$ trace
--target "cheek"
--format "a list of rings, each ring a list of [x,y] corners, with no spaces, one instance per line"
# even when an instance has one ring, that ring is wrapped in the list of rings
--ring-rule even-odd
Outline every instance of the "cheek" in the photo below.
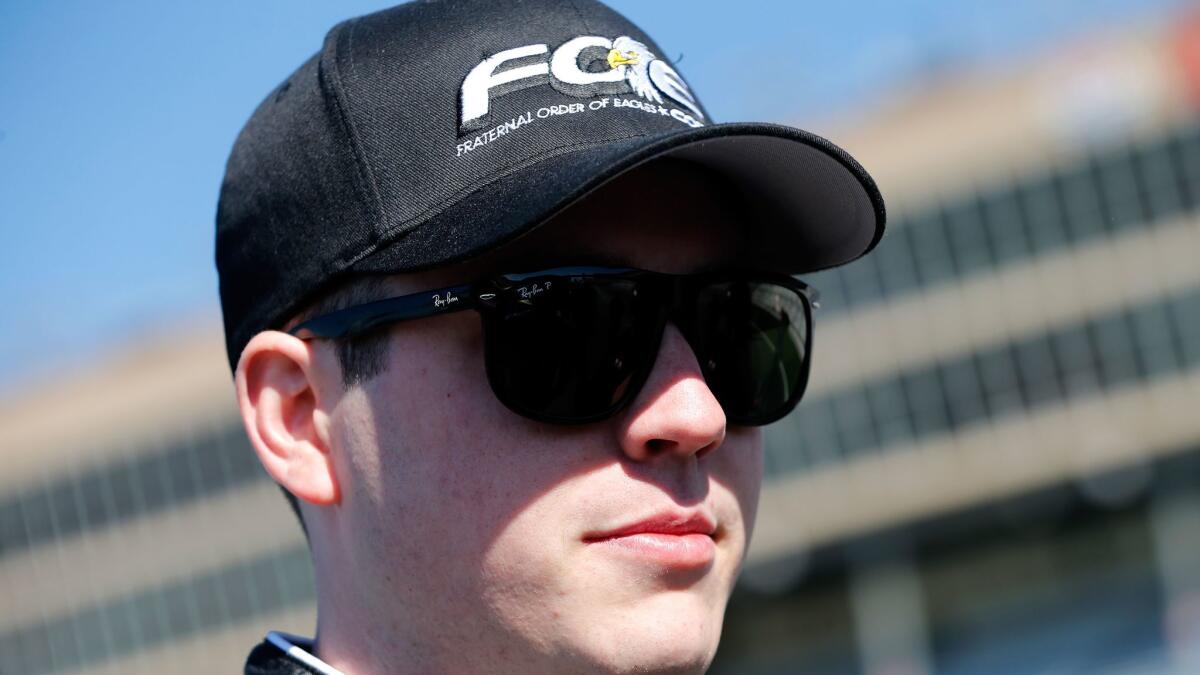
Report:
[[[509,522],[571,474],[586,469],[581,445],[570,441],[565,430],[540,425],[513,414],[495,399],[486,380],[477,315],[467,313],[427,322],[432,326],[396,335],[390,347],[388,370],[362,387],[371,413],[357,421],[354,473],[367,498],[363,506],[375,526],[366,529],[379,539],[366,545],[386,548],[384,555],[394,556],[399,548],[410,557],[435,558],[424,562],[466,571],[479,562]]]
[[[484,378],[479,345],[478,317],[471,312],[402,324],[392,332],[383,371],[348,394],[353,403],[342,416],[345,455],[350,471],[346,503],[355,516],[372,521],[367,531],[386,540],[397,538],[393,533],[402,530],[412,534],[424,528],[434,528],[460,517],[464,504],[478,503],[482,492],[495,473],[495,469],[472,472],[469,465],[487,460],[478,456],[477,449],[488,448],[481,430],[495,424],[496,405]]]
[[[398,332],[389,348],[387,369],[366,386],[375,418],[374,446],[363,449],[379,458],[375,484],[388,491],[390,500],[381,504],[402,504],[409,512],[436,497],[436,502],[456,503],[456,499],[478,499],[477,476],[492,474],[488,471],[474,473],[466,470],[470,464],[485,461],[475,450],[488,448],[483,430],[496,423],[496,404],[487,385],[478,344],[478,318],[470,313],[414,323],[412,331]]]

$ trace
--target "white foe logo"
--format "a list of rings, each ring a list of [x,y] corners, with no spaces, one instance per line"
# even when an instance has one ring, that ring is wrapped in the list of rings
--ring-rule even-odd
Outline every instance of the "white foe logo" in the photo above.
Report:
[[[700,120],[705,119],[696,100],[685,82],[669,64],[658,58],[643,44],[625,35],[614,40],[599,36],[580,36],[567,41],[554,50],[548,61],[544,59],[496,72],[502,65],[511,61],[546,55],[549,51],[547,44],[535,44],[502,51],[482,61],[469,72],[462,84],[460,132],[485,126],[491,98],[536,85],[549,84],[565,94],[582,97],[631,91],[643,98],[661,105],[664,95],[687,109]],[[579,64],[586,49],[592,53],[587,71]]]

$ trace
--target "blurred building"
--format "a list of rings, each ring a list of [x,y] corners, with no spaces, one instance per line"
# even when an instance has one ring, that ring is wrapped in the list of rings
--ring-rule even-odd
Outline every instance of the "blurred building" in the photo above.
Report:
[[[947,76],[852,129],[829,131],[876,174],[891,207],[889,231],[874,254],[852,265],[808,279],[823,292],[812,383],[802,406],[769,434],[769,481],[751,563],[730,615],[719,670],[732,673],[1200,673],[1200,380],[1200,33],[1193,19],[1098,36],[1004,74]]]
[[[821,290],[813,380],[800,409],[768,432],[767,479],[749,564],[730,609],[715,673],[1200,673],[1200,307],[1200,22],[1175,21],[1098,37],[1007,72],[942,77],[845,128],[816,128],[849,148],[878,178],[891,210],[889,232],[874,254],[846,268],[807,279]],[[238,672],[246,652],[270,627],[311,634],[314,615],[312,574],[303,537],[284,501],[256,463],[237,420],[217,326],[135,344],[121,357],[8,402],[0,412],[0,442],[7,462],[0,476],[0,673]]]

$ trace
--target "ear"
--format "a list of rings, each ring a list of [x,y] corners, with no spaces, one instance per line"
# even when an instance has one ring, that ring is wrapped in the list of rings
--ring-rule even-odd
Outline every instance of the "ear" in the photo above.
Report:
[[[312,352],[304,341],[282,332],[264,331],[253,337],[242,352],[236,371],[237,399],[246,432],[261,463],[272,478],[299,499],[317,505],[331,505],[341,501],[337,477],[330,449],[328,415],[320,404],[317,374]]]

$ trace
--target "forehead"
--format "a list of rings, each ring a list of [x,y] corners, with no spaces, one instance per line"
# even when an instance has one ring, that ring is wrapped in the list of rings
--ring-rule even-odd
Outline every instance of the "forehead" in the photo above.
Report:
[[[460,283],[500,273],[526,271],[569,265],[601,265],[628,266],[670,273],[685,273],[731,265],[741,260],[740,199],[718,175],[697,165],[679,160],[660,160],[632,170],[607,183],[546,222],[543,226],[492,252],[449,268],[395,276],[396,285],[406,290]]]

